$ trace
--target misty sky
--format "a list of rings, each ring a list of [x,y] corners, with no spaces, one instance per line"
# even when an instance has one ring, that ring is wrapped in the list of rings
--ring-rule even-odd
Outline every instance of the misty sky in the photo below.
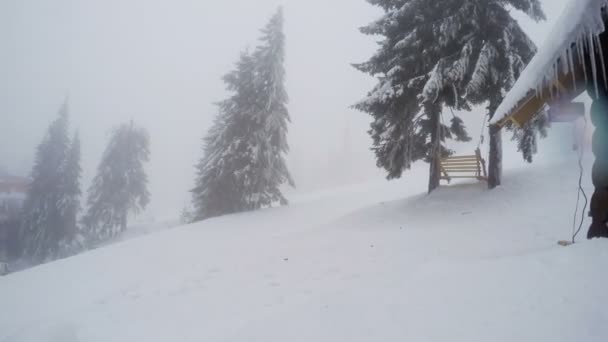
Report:
[[[258,31],[280,4],[285,8],[287,45],[287,82],[293,123],[290,127],[289,139],[292,149],[289,160],[296,182],[302,190],[384,176],[376,167],[367,133],[368,117],[349,108],[374,86],[374,80],[352,68],[349,63],[365,61],[375,50],[374,40],[359,33],[357,29],[376,18],[381,13],[363,0],[241,0],[219,1],[196,0],[0,0],[0,165],[15,173],[29,174],[35,148],[65,98],[69,96],[71,125],[81,133],[84,175],[83,190],[88,187],[112,127],[132,119],[150,130],[152,159],[148,167],[152,196],[151,211],[159,217],[174,214],[190,201],[188,191],[193,183],[194,165],[201,156],[201,140],[217,111],[213,103],[227,96],[220,76],[231,70],[242,49],[255,47]],[[549,22],[536,24],[516,14],[532,38],[540,45],[567,0],[543,0]]]

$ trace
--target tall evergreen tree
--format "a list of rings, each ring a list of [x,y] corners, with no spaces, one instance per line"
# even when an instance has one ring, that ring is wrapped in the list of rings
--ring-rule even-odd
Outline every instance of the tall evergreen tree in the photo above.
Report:
[[[285,206],[288,202],[281,192],[279,187],[284,184],[295,185],[288,169],[285,156],[289,151],[289,146],[287,141],[288,125],[290,118],[287,107],[288,97],[285,85],[285,50],[284,19],[283,9],[280,7],[261,32],[260,43],[253,55],[255,66],[255,75],[254,80],[257,112],[255,116],[261,128],[255,135],[257,142],[254,156],[256,163],[252,171],[253,188],[248,200],[250,209],[256,209],[277,202]]]
[[[87,199],[88,209],[83,221],[86,236],[91,243],[97,243],[113,237],[126,230],[129,213],[137,214],[146,207],[149,202],[149,193],[147,187],[148,179],[143,165],[149,160],[149,137],[146,130],[131,122],[119,126],[113,131],[98,168],[97,173],[89,190]]]
[[[537,21],[544,20],[545,16],[538,0],[518,0],[504,1],[496,0],[486,1],[476,0],[474,11],[470,14],[475,16],[476,27],[469,33],[474,35],[472,41],[475,45],[474,66],[471,70],[470,75],[464,78],[466,99],[475,105],[487,103],[487,114],[490,119],[494,116],[496,110],[521,74],[523,70],[533,57],[537,50],[535,45],[521,28],[516,20],[511,16],[510,9],[513,8],[524,12],[532,19]],[[513,132],[513,138],[517,143],[519,150],[526,161],[531,162],[533,157],[537,150],[538,137],[546,137],[549,124],[545,111],[540,111],[532,122],[522,128],[511,126],[507,128]],[[502,156],[502,140],[500,130],[492,129],[490,135],[489,186],[494,187],[500,185],[501,180]]]
[[[217,104],[219,113],[204,140],[203,157],[197,165],[197,177],[195,187],[192,191],[194,211],[194,220],[199,221],[207,218],[247,210],[247,205],[244,196],[246,192],[245,187],[250,184],[248,176],[254,163],[253,156],[254,145],[252,141],[250,132],[257,132],[258,126],[254,116],[256,113],[254,83],[254,66],[252,57],[249,53],[243,52],[234,71],[224,76],[223,80],[226,85],[227,90],[233,92],[233,96]]]
[[[262,32],[260,44],[253,53],[242,53],[235,70],[223,77],[227,90],[234,94],[218,104],[219,114],[204,140],[204,156],[197,165],[197,177],[195,187],[192,191],[195,220],[239,212],[259,209],[276,203],[287,204],[287,200],[280,191],[280,186],[286,183],[294,185],[286,165],[285,155],[288,151],[287,136],[289,117],[286,105],[288,100],[284,84],[285,72],[283,64],[285,38],[283,32],[283,12],[279,9]]]
[[[377,21],[361,29],[364,34],[383,36],[379,50],[368,62],[356,65],[359,70],[379,78],[379,84],[355,107],[375,117],[370,132],[372,136],[379,166],[387,170],[390,178],[398,178],[414,161],[422,159],[430,163],[429,192],[439,185],[437,162],[439,157],[448,155],[452,152],[443,144],[448,138],[464,141],[470,140],[459,118],[453,116],[449,126],[442,114],[445,106],[463,110],[470,109],[470,105],[489,102],[489,110],[492,114],[525,65],[533,56],[536,48],[509,13],[511,7],[523,11],[537,21],[545,17],[537,0],[439,0],[435,1],[413,0],[367,0],[371,4],[381,7],[385,14]]]
[[[61,248],[70,244],[75,236],[75,226],[79,197],[79,186],[80,168],[79,164],[80,154],[78,139],[71,144],[68,135],[68,105],[66,101],[59,112],[59,116],[50,126],[45,137],[37,149],[35,161],[31,175],[32,180],[23,209],[23,222],[21,232],[24,256],[35,262],[40,262],[58,257],[64,254]]]
[[[64,220],[66,235],[68,238],[63,241],[60,250],[61,256],[68,256],[77,252],[81,247],[82,242],[79,238],[79,228],[77,222],[77,216],[81,209],[80,200],[82,193],[80,186],[81,175],[82,171],[80,164],[81,158],[81,148],[79,136],[77,132],[73,137],[65,160],[60,184],[63,197],[58,204]]]

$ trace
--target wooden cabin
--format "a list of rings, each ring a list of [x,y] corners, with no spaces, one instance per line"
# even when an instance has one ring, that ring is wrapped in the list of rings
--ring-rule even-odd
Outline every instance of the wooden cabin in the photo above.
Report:
[[[584,115],[584,105],[572,101],[585,92],[592,98],[591,119],[595,131],[592,142],[595,159],[592,175],[595,191],[591,200],[591,211],[592,223],[587,238],[608,237],[608,32],[606,28],[608,21],[608,0],[570,0],[569,4],[544,45],[530,63],[496,112],[491,122],[491,131],[497,131],[509,123],[522,127],[547,105],[555,116],[555,120],[570,120]]]

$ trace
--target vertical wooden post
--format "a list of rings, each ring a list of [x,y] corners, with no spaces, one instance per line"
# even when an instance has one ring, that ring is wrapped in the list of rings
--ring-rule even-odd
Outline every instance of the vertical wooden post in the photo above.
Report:
[[[502,177],[502,139],[501,128],[497,125],[490,125],[489,131],[490,139],[489,163],[488,168],[488,185],[491,190],[501,185]]]
[[[440,155],[439,153],[435,153],[431,160],[429,174],[429,183],[428,192],[430,193],[439,187],[440,183],[440,176],[441,178],[440,172],[439,161]]]
[[[433,146],[430,158],[431,158],[430,163],[429,178],[428,193],[430,193],[440,186],[440,171],[439,164],[441,156],[441,152],[442,148],[441,143],[441,130],[442,130],[440,117],[441,113],[437,106],[430,104],[425,106],[433,129],[431,133],[431,146]]]
[[[592,224],[588,232],[588,238],[590,239],[603,237],[608,239],[608,92],[602,92],[594,101],[591,108],[591,119],[596,128],[593,138],[593,153],[595,157],[595,161],[592,172],[592,178],[595,189],[591,202],[591,210]]]

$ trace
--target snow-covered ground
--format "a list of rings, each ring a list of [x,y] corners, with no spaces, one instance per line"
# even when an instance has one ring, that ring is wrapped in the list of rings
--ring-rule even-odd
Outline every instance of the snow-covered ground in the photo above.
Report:
[[[397,182],[375,182],[295,197],[290,207],[224,217],[135,238],[91,251],[85,254],[0,278],[0,341],[59,341],[63,342],[178,341],[366,341],[608,341],[608,241],[583,241],[585,230],[576,246],[559,247],[556,241],[570,238],[578,171],[572,159],[566,163],[506,170],[504,187],[490,192],[481,184],[458,184],[442,188],[429,196],[423,194],[426,186],[425,168],[414,169],[409,177]]]

